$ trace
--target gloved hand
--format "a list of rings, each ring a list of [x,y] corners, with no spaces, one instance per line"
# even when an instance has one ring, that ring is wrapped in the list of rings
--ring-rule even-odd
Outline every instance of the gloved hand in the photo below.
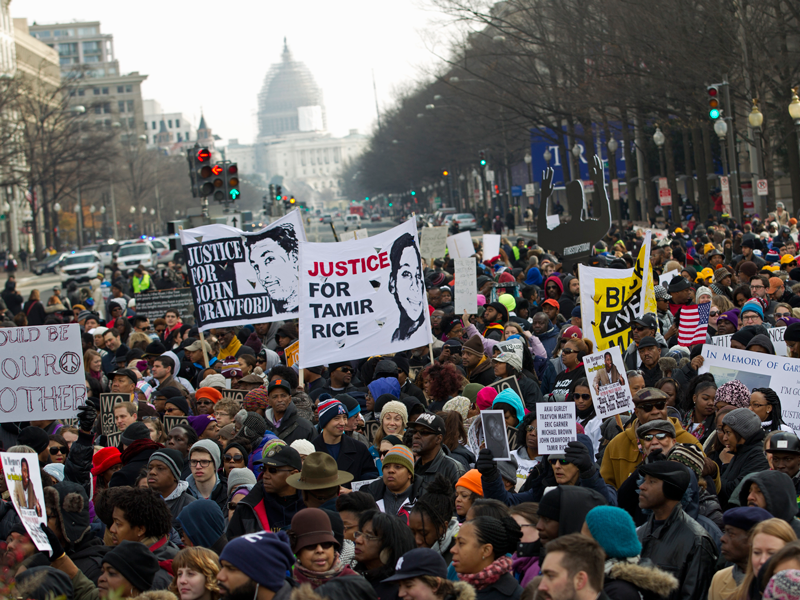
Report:
[[[587,449],[580,441],[570,441],[564,451],[565,457],[568,462],[575,465],[579,470],[581,476],[586,477],[591,476],[595,470],[595,466]]]
[[[91,432],[98,413],[91,405],[80,405],[77,416],[79,423],[79,429],[86,432]]]
[[[65,550],[59,541],[55,533],[45,524],[43,522],[40,526],[42,530],[45,534],[52,549],[48,557],[51,563],[60,558],[65,554]],[[42,554],[46,554],[45,550]]]
[[[650,452],[646,458],[645,462],[649,464],[649,463],[661,461],[668,460],[668,456],[662,452],[664,451],[660,448],[653,448]]]
[[[487,448],[479,450],[479,454],[474,467],[479,471],[482,476],[487,478],[487,480],[494,480],[500,475],[491,450]]]

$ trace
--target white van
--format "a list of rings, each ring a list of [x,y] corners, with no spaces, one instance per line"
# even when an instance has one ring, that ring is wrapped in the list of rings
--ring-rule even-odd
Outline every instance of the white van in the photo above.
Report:
[[[347,229],[361,229],[361,219],[359,215],[355,214],[347,214],[344,218],[345,225]]]

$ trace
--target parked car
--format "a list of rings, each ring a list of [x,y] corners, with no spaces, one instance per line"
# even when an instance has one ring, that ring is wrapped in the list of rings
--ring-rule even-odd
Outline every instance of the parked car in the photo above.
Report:
[[[140,241],[122,246],[119,249],[117,257],[117,265],[120,270],[127,274],[133,271],[136,266],[140,265],[150,268],[157,266],[157,252],[151,243],[147,241],[141,240]]]
[[[349,214],[344,217],[345,226],[349,230],[350,228],[357,229],[361,229],[361,219],[359,215],[355,214]]]
[[[171,261],[174,260],[176,251],[170,249],[168,239],[160,238],[156,238],[149,241],[154,248],[157,254],[156,259],[157,264],[166,264]]]
[[[380,214],[378,213],[373,213],[370,218],[370,221],[373,222],[381,222],[382,218]]]
[[[445,220],[448,215],[452,217],[456,212],[455,208],[442,208],[434,213],[434,226],[442,225],[446,224]]]
[[[119,250],[119,246],[116,242],[109,241],[100,244],[97,251],[103,262],[104,267],[110,267],[114,260],[115,253]]]
[[[477,229],[477,222],[473,214],[469,213],[460,213],[455,215],[454,215],[452,220],[458,223],[459,229],[460,231],[464,231],[468,230],[473,231]]]
[[[320,221],[324,224],[331,224],[333,221],[333,217],[329,214],[325,214],[321,217]]]
[[[66,287],[69,282],[74,281],[78,283],[86,282],[96,277],[104,268],[102,258],[97,251],[81,251],[65,256],[56,268],[61,280],[62,286]]]
[[[47,273],[51,273],[55,272],[55,268],[67,253],[61,252],[51,256],[47,256],[40,261],[34,263],[31,267],[32,272],[36,275],[41,275]]]

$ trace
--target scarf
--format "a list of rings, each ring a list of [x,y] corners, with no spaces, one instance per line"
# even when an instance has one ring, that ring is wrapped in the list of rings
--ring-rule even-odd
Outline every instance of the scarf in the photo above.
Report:
[[[682,423],[681,423],[685,430],[695,436],[697,440],[701,440],[705,435],[707,427],[706,426],[706,422],[698,423],[693,423],[693,410],[689,410],[684,417]]]
[[[144,439],[142,440],[136,440],[123,451],[121,455],[121,461],[123,465],[127,465],[133,458],[142,452],[147,450],[154,449],[152,450],[165,447],[161,444],[148,439]]]
[[[294,567],[294,576],[298,584],[309,583],[313,590],[326,583],[332,579],[339,576],[344,570],[346,565],[341,562],[339,554],[336,552],[334,564],[330,570],[323,572],[313,571],[302,566],[298,559]]]
[[[471,574],[457,574],[460,580],[473,586],[477,590],[481,590],[493,584],[503,575],[511,571],[513,563],[511,557],[505,556],[501,556],[483,570],[477,573]]]
[[[234,336],[232,340],[229,345],[225,348],[221,349],[217,357],[220,360],[224,360],[229,357],[235,357],[238,351],[241,349],[242,345],[238,338]]]

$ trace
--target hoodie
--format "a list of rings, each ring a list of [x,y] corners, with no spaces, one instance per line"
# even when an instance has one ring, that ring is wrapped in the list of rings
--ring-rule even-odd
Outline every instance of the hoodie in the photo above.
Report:
[[[771,355],[775,355],[776,354],[774,345],[768,336],[762,334],[758,334],[751,339],[747,344],[746,349],[749,350],[752,346],[757,345],[762,347],[768,350]]]
[[[493,401],[492,408],[495,409],[498,403],[504,403],[514,408],[518,422],[520,423],[523,421],[525,414],[525,409],[519,396],[510,388],[506,388],[497,395]]]
[[[531,286],[531,285],[540,286],[542,285],[543,279],[540,270],[536,267],[531,267],[528,271],[526,275],[525,284]]]
[[[171,494],[164,499],[174,519],[176,519],[185,506],[197,500],[196,499],[189,489],[189,482],[181,480]]]
[[[785,473],[767,470],[750,474],[739,492],[739,501],[741,506],[747,506],[747,499],[750,489],[750,483],[756,483],[763,494],[766,504],[764,508],[772,515],[790,524],[795,532],[800,536],[800,522],[797,518],[797,495],[791,479]]]
[[[399,381],[393,377],[383,377],[375,380],[368,384],[368,388],[374,399],[378,398],[384,394],[390,394],[399,400],[401,392]]]

